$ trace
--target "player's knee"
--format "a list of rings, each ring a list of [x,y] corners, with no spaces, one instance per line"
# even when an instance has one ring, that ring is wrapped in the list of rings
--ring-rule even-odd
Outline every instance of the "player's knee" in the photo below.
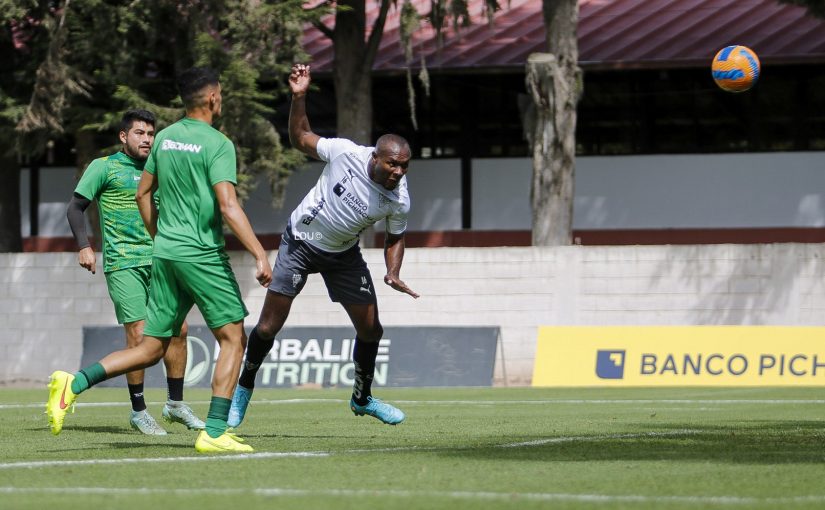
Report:
[[[143,339],[144,321],[138,321],[131,323],[125,324],[126,342],[127,348],[131,348],[140,345]]]
[[[358,338],[366,342],[372,343],[380,341],[383,335],[383,328],[380,324],[376,324],[369,328],[365,328],[361,331],[358,332]]]
[[[155,364],[161,360],[165,353],[165,349],[163,343],[156,339],[148,341],[144,341],[141,345],[144,355],[145,363],[151,366]]]
[[[256,326],[256,332],[257,336],[263,339],[269,339],[273,338],[278,332],[280,328],[280,322],[275,320],[261,320]]]

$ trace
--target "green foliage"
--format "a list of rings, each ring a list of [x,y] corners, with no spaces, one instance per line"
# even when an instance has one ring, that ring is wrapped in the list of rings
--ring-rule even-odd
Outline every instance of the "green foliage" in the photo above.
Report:
[[[400,21],[400,40],[405,53],[407,96],[408,104],[410,111],[410,118],[413,128],[417,130],[417,119],[415,105],[415,90],[413,83],[411,68],[414,59],[413,50],[413,35],[420,29],[422,20],[427,19],[436,31],[436,41],[439,48],[443,45],[443,31],[447,22],[451,20],[454,31],[470,26],[472,22],[468,7],[468,0],[434,0],[431,4],[431,11],[425,16],[420,15],[415,7],[409,0],[405,0],[401,8]],[[495,12],[501,9],[497,0],[485,0],[483,9],[489,25],[493,25]],[[420,61],[421,69],[418,76],[427,96],[429,96],[430,84],[425,58],[421,54]]]
[[[123,111],[140,106],[156,113],[160,129],[184,115],[176,90],[175,77],[191,65],[209,65],[219,70],[224,90],[224,117],[215,124],[236,143],[242,195],[254,174],[267,175],[277,203],[281,198],[287,176],[304,161],[298,154],[281,146],[279,135],[268,119],[273,103],[286,92],[285,79],[293,62],[306,58],[300,45],[303,24],[320,15],[303,9],[298,0],[157,0],[150,2],[127,0],[25,0],[0,0],[0,22],[9,27],[24,26],[25,49],[0,45],[0,50],[21,62],[14,67],[18,80],[7,80],[25,93],[3,93],[9,86],[0,78],[0,131],[5,121],[16,120],[19,135],[34,142],[24,149],[35,154],[48,138],[66,133],[113,132]],[[112,147],[98,147],[88,154],[77,154],[80,165]],[[29,105],[20,116],[20,103]]]
[[[471,25],[471,20],[468,8],[467,0],[449,0],[449,2],[446,9],[449,17],[452,19],[453,28],[457,31],[463,27],[467,27]]]
[[[18,20],[22,18],[31,10],[37,7],[37,0],[0,0],[0,24],[4,25],[14,20]]]

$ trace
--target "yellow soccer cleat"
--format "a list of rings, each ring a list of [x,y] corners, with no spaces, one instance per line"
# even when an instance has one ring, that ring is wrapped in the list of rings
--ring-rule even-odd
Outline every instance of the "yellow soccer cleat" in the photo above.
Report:
[[[243,440],[234,434],[226,432],[217,438],[213,438],[204,430],[199,434],[195,444],[196,451],[202,453],[243,453],[254,452],[253,448],[246,444],[242,444]]]
[[[56,371],[50,376],[49,389],[49,397],[46,405],[49,422],[52,434],[57,435],[61,432],[65,416],[69,411],[74,412],[74,403],[77,397],[71,388],[72,383],[75,378],[73,375],[62,371]]]

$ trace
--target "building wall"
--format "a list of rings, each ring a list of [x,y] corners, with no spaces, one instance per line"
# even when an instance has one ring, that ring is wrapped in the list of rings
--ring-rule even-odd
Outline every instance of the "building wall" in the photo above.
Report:
[[[538,325],[824,325],[825,317],[825,247],[821,244],[779,244],[761,245],[639,246],[601,247],[576,246],[553,248],[424,248],[407,250],[401,277],[422,296],[417,301],[380,284],[384,270],[382,250],[372,249],[363,251],[377,283],[381,318],[384,325],[500,326],[501,338],[495,373],[497,384],[523,385],[531,381]],[[0,384],[42,384],[54,369],[75,370],[79,368],[83,325],[116,325],[102,273],[93,275],[78,267],[73,253],[0,254],[0,372]],[[345,326],[350,323],[340,306],[330,302],[320,277],[314,275],[296,301],[287,326]],[[246,253],[232,253],[232,262],[250,313],[248,324],[256,322],[266,292],[254,282],[252,258]],[[189,316],[191,324],[204,324],[198,312]]]
[[[822,170],[825,152],[596,157],[578,157],[575,190],[574,230],[789,227],[825,227],[825,174]],[[531,230],[530,196],[531,162],[524,157],[472,160],[471,224],[473,230]],[[412,161],[408,181],[413,204],[409,221],[409,231],[461,230],[461,188],[460,159],[425,160]],[[322,166],[315,162],[291,177],[283,207],[273,210],[268,186],[261,181],[244,206],[257,233],[281,233],[290,213],[316,181]],[[74,168],[47,168],[41,170],[40,236],[49,237],[70,236],[65,216],[65,208],[74,187]],[[22,235],[29,236],[28,171],[24,169],[21,184]]]

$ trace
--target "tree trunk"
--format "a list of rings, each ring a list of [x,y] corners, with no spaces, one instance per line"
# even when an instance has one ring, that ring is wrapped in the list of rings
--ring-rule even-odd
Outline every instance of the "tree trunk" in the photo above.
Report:
[[[346,10],[337,10],[333,40],[335,50],[333,74],[337,106],[337,135],[367,146],[371,143],[372,113],[372,99],[371,72],[373,57],[367,46],[365,4],[364,0],[345,0],[339,3],[351,8]]]
[[[577,65],[577,49],[576,30],[578,15],[577,0],[544,0],[544,10],[548,47],[552,53],[536,53],[529,56],[526,68],[526,84],[528,92],[532,99],[532,114],[525,115],[525,130],[532,152],[533,174],[531,193],[531,201],[533,217],[532,243],[536,246],[571,245],[572,237],[573,203],[574,193],[576,106],[581,93],[581,72]]]
[[[11,152],[0,157],[0,174],[3,184],[0,188],[0,252],[19,252],[23,250],[22,244],[20,206],[20,167],[15,153]]]
[[[337,126],[337,136],[349,139],[359,144],[369,146],[372,142],[372,124],[373,120],[371,71],[390,1],[382,0],[381,12],[368,40],[366,33],[365,0],[341,0],[339,4],[350,8],[337,11],[335,25],[332,37],[335,51],[333,72],[336,100]],[[374,227],[369,227],[360,234],[360,245],[365,248],[376,247]]]
[[[372,90],[370,74],[353,76],[350,72],[339,72],[339,61],[336,65],[335,80],[337,124],[337,135],[342,138],[346,138],[362,145],[370,145],[372,141]]]

